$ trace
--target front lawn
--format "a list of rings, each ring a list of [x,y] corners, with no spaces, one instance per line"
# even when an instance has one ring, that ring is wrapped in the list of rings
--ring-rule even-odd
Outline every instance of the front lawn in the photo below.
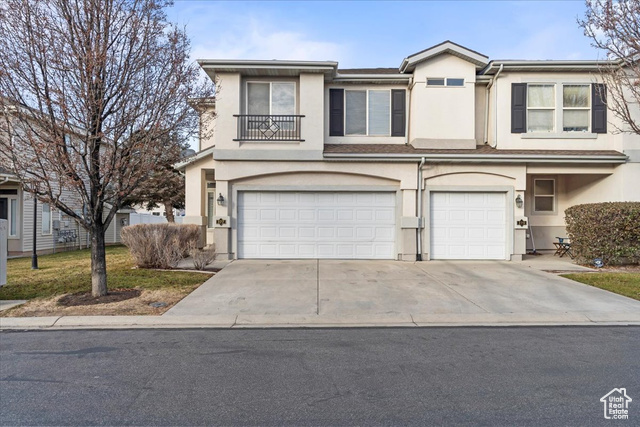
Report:
[[[135,268],[128,249],[123,246],[111,246],[106,248],[108,284],[109,290],[128,288],[135,288],[142,291],[142,296],[125,302],[81,307],[60,307],[57,303],[60,295],[91,291],[90,250],[72,251],[50,255],[39,256],[39,270],[31,270],[31,257],[8,260],[7,284],[0,289],[0,300],[31,300],[25,305],[2,313],[3,316],[50,315],[119,314],[161,314],[210,277],[211,275],[195,272],[146,270]],[[155,301],[165,302],[167,306],[151,309],[148,304]]]
[[[638,300],[640,300],[640,273],[613,273],[600,272],[596,273],[587,273],[567,274],[562,276],[579,282],[612,292]]]

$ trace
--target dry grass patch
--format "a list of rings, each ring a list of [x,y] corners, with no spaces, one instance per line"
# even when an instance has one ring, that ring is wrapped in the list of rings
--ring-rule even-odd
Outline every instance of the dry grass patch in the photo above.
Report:
[[[8,284],[0,289],[0,300],[30,300],[27,304],[4,312],[0,312],[0,316],[100,315],[118,315],[161,314],[208,279],[212,275],[199,272],[163,271],[134,268],[134,264],[127,248],[123,246],[107,247],[107,266],[109,289],[137,289],[141,291],[141,296],[123,301],[85,306],[67,307],[58,305],[58,299],[63,295],[91,291],[90,266],[90,252],[86,250],[61,253],[39,257],[40,270],[30,270],[31,258],[12,259],[8,261]],[[157,308],[148,305],[154,302],[165,302],[168,306]]]

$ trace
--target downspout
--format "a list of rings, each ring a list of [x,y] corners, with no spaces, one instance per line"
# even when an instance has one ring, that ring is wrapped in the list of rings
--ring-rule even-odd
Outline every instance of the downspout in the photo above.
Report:
[[[2,181],[0,182],[0,186],[1,185],[9,181],[9,178],[8,177],[4,177]]]
[[[408,85],[406,105],[405,131],[405,145],[409,145],[409,128],[411,107],[411,93],[414,85],[413,80],[413,76],[409,81]]]
[[[497,72],[491,81],[487,84],[485,102],[485,115],[484,138],[484,144],[488,146],[489,140],[488,142],[489,124],[490,90],[494,83],[498,78],[504,67],[504,64],[501,64]],[[494,140],[496,143],[493,147],[495,148],[497,145],[497,132],[493,135],[495,135]],[[494,108],[496,108],[494,115],[497,114],[497,102],[494,102]],[[497,119],[496,122],[497,125]]]
[[[421,237],[422,221],[422,186],[423,176],[422,169],[427,160],[423,156],[418,166],[418,181],[417,192],[418,190],[417,199],[417,209],[418,225],[416,233],[417,242],[417,246],[416,261],[422,261],[422,241]]]

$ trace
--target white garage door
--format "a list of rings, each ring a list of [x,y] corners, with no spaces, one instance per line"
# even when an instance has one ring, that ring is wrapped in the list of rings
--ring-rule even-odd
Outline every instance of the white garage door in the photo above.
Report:
[[[430,201],[431,209],[430,217],[431,259],[506,259],[506,193],[454,192],[432,192]]]
[[[381,259],[393,259],[395,242],[395,192],[261,192],[245,191],[238,194],[238,258],[270,258],[275,259],[290,258]]]

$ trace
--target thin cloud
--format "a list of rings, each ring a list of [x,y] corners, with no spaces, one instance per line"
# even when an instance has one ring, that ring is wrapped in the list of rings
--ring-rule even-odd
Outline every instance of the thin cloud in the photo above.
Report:
[[[193,47],[192,55],[193,59],[208,59],[212,58],[229,59],[284,59],[307,60],[338,60],[346,55],[346,46],[330,42],[315,40],[302,32],[284,29],[278,29],[271,25],[252,18],[238,26],[234,26],[220,34],[209,34],[205,43],[201,38]]]

